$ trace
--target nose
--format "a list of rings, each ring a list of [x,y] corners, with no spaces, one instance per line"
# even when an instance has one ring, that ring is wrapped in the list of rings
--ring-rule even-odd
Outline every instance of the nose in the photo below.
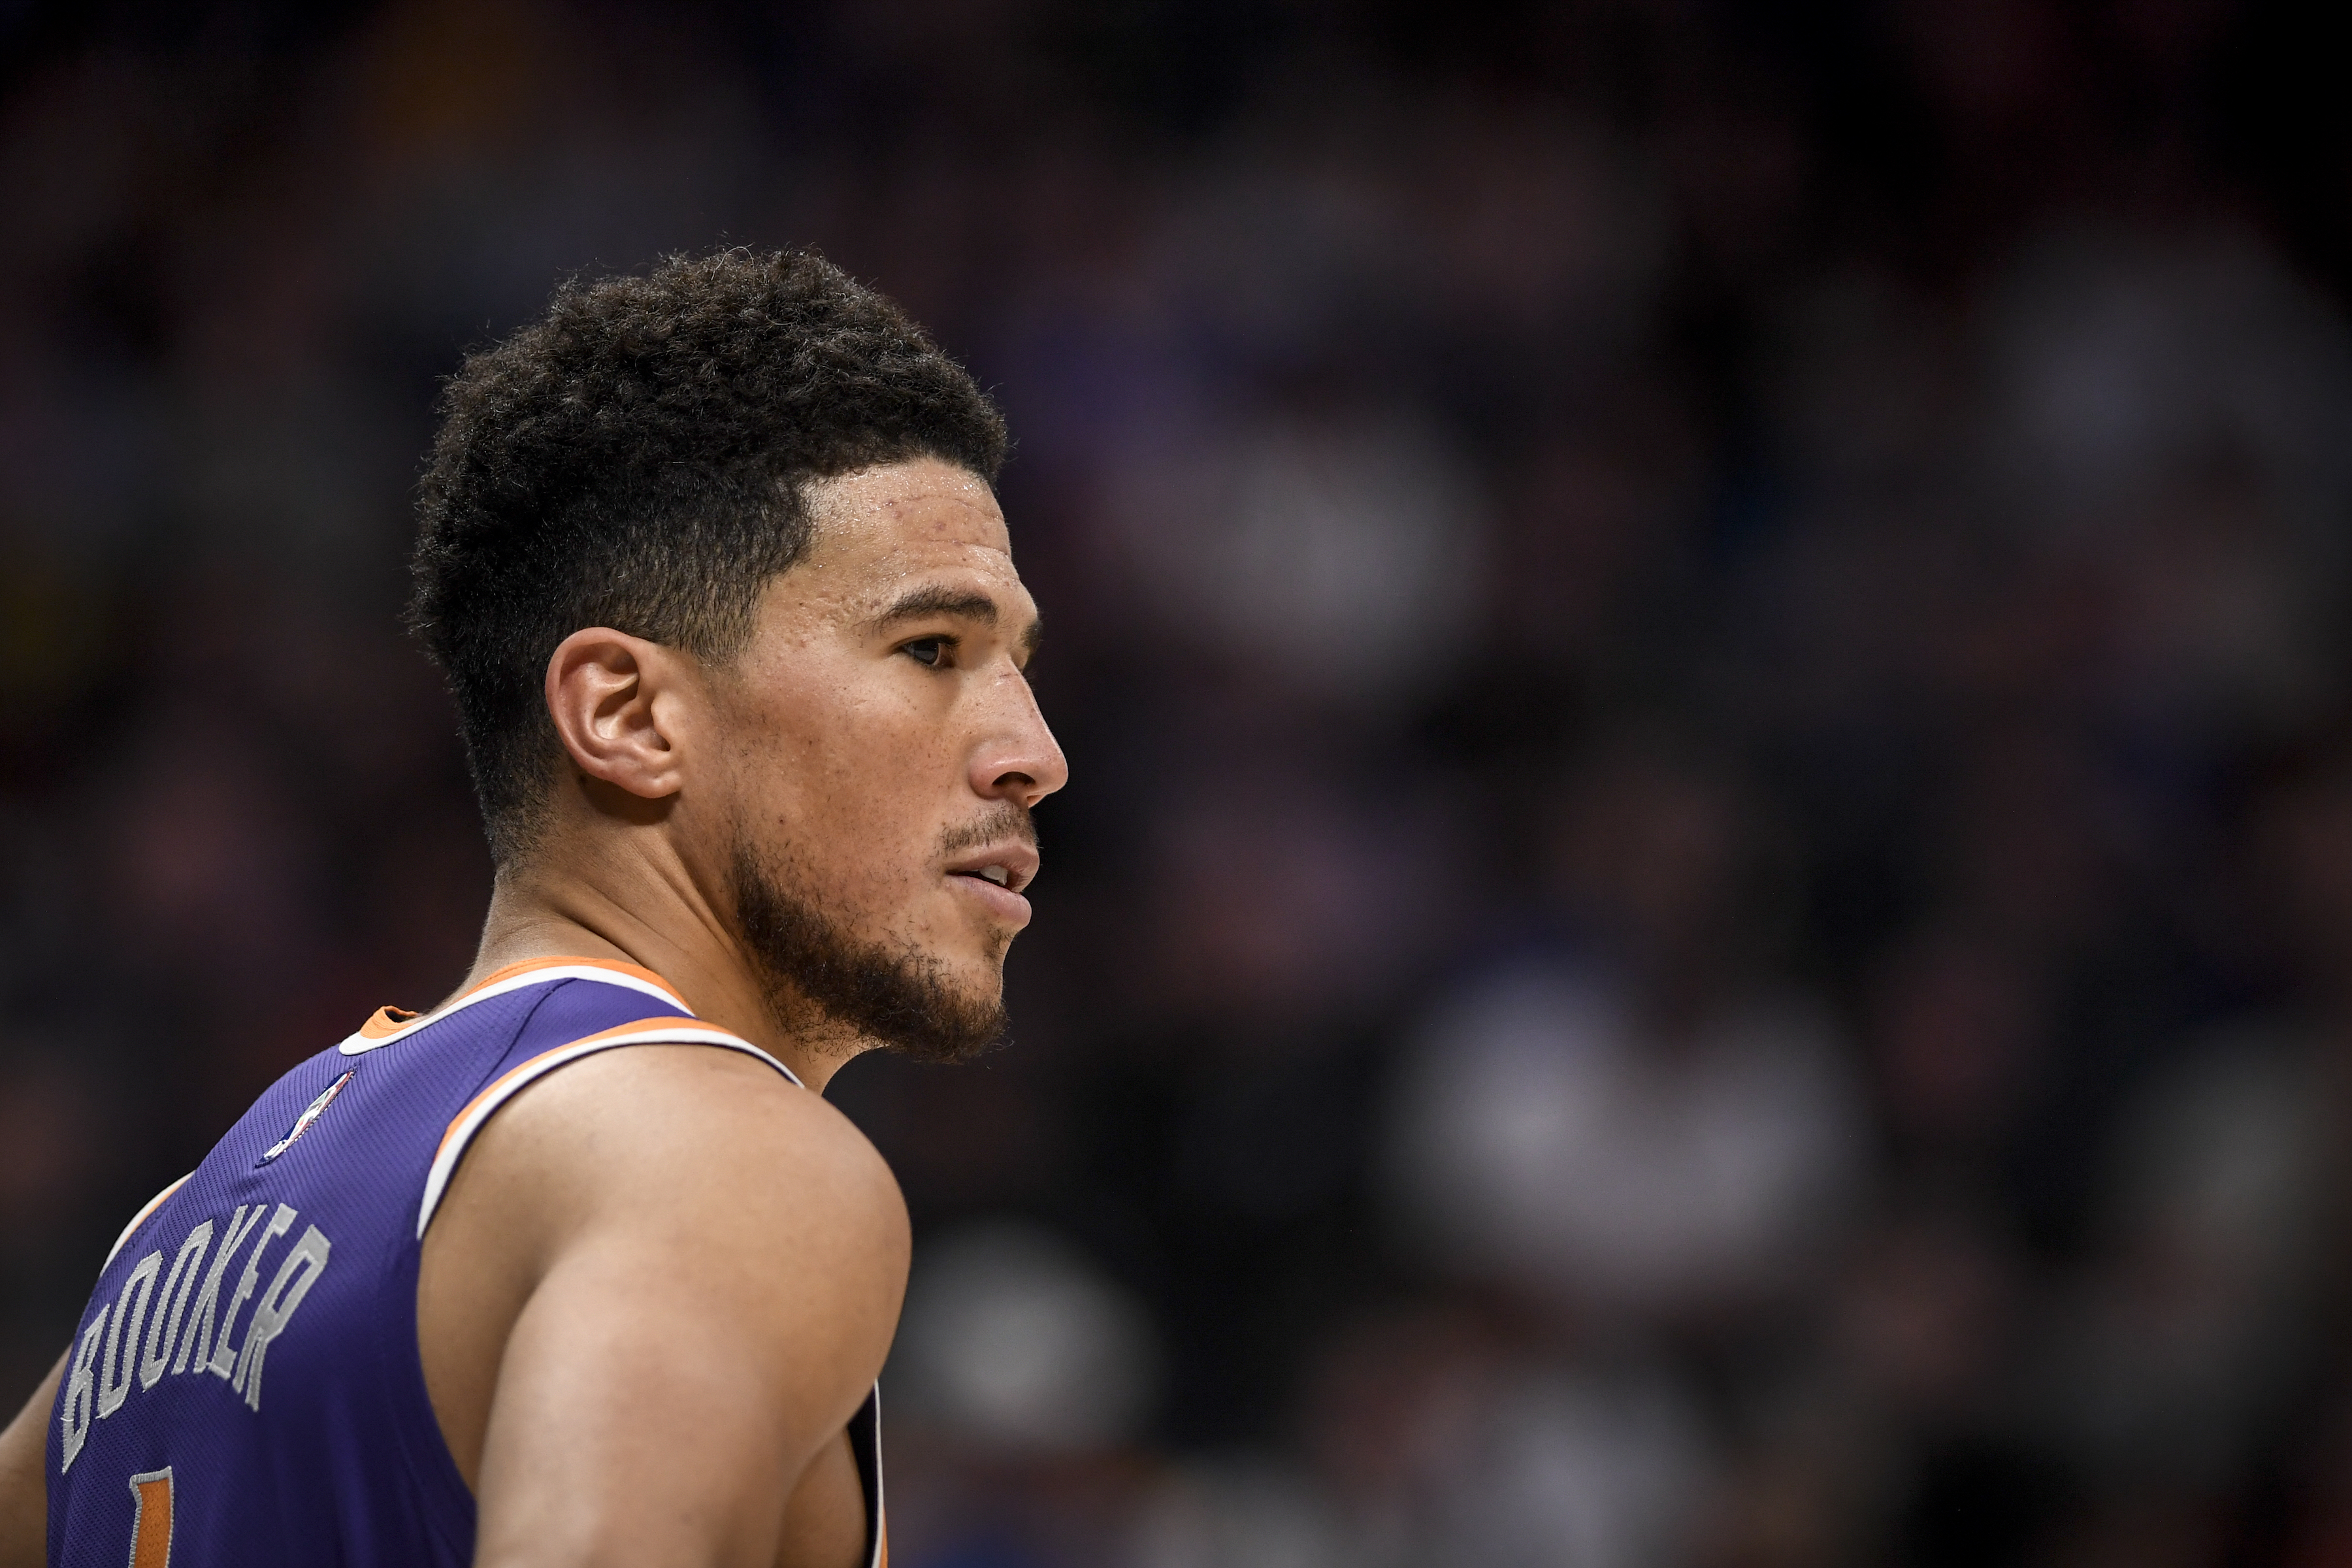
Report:
[[[991,683],[997,699],[982,742],[973,750],[970,765],[970,784],[982,798],[1008,800],[1027,808],[1064,787],[1068,779],[1068,763],[1045,721],[1025,677],[1010,671],[1005,678]]]

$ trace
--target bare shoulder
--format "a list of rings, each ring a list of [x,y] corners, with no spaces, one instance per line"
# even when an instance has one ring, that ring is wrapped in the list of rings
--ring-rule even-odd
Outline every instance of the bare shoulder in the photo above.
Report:
[[[556,1229],[648,1206],[672,1213],[703,1199],[758,1211],[781,1204],[815,1221],[827,1218],[877,1243],[905,1240],[906,1209],[889,1168],[860,1131],[832,1105],[746,1053],[706,1047],[647,1045],[591,1056],[537,1083],[498,1114],[468,1156],[497,1181],[527,1189],[533,1207]]]
[[[765,1260],[788,1268],[806,1289],[814,1263],[838,1289],[887,1285],[893,1321],[909,1248],[909,1221],[898,1184],[877,1150],[842,1112],[750,1055],[706,1047],[647,1045],[591,1056],[537,1083],[499,1111],[478,1137],[448,1195],[451,1221],[466,1211],[495,1213],[501,1250],[545,1268],[557,1253],[587,1238],[628,1236],[673,1254],[713,1251],[749,1269]]]
[[[617,1342],[632,1356],[677,1355],[688,1343],[724,1357],[739,1382],[765,1389],[772,1410],[790,1411],[793,1449],[837,1434],[879,1371],[897,1325],[910,1248],[907,1209],[887,1165],[865,1136],[834,1107],[742,1052],[697,1046],[640,1045],[588,1057],[534,1083],[493,1116],[466,1154],[427,1232],[418,1294],[418,1330],[428,1388],[454,1456],[469,1481],[497,1446],[491,1415],[523,1394],[517,1379],[531,1365],[612,1364]],[[674,1389],[689,1384],[674,1369],[651,1382]],[[649,1342],[647,1322],[677,1331]]]

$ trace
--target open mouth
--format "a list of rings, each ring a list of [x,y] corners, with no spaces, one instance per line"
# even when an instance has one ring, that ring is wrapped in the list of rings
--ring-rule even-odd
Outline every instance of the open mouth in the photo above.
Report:
[[[1011,892],[1019,892],[1034,879],[1038,866],[1035,848],[1025,845],[991,847],[973,854],[947,868],[948,875],[981,880]]]

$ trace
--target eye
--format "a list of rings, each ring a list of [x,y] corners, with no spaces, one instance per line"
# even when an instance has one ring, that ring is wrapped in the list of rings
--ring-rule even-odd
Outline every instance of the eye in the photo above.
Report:
[[[930,637],[915,639],[903,646],[901,651],[927,668],[939,668],[944,665],[952,646],[952,639],[942,637]]]

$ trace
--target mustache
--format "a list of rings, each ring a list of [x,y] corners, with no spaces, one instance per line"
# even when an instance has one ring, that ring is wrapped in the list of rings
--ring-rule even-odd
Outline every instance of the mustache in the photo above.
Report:
[[[1030,810],[1016,802],[1003,802],[973,822],[947,830],[939,847],[941,855],[950,855],[962,850],[1013,840],[1036,847],[1041,844]]]

